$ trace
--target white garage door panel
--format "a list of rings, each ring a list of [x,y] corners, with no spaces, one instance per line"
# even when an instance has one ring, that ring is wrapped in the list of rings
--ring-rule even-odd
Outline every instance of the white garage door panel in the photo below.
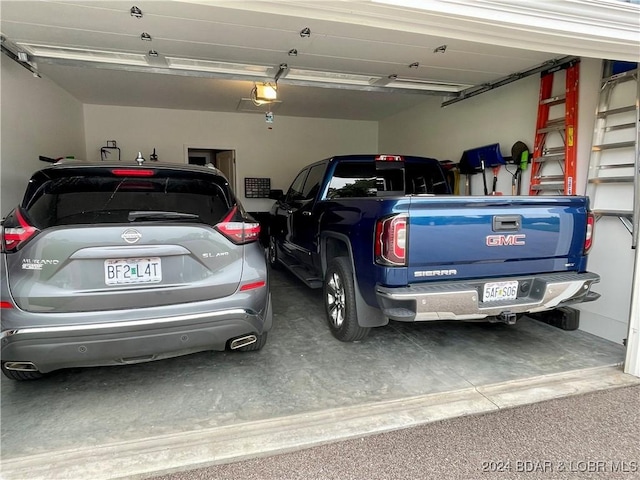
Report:
[[[596,58],[613,58],[628,61],[637,61],[640,39],[637,34],[640,6],[620,1],[604,0],[576,0],[571,2],[528,0],[513,2],[489,0],[399,0],[393,6],[394,0],[374,0],[374,2],[295,2],[295,4],[274,2],[238,2],[235,8],[292,15],[299,14],[307,18],[322,19],[412,32],[488,44]]]

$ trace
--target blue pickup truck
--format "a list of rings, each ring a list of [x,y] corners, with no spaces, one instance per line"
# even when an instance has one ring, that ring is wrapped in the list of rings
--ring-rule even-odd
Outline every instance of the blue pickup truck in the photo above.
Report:
[[[480,320],[513,324],[519,316],[597,299],[599,295],[589,290],[600,276],[587,271],[587,254],[593,240],[594,218],[589,209],[588,198],[579,196],[453,196],[442,165],[435,159],[394,155],[351,155],[332,157],[307,166],[296,177],[287,192],[277,198],[269,217],[269,261],[273,267],[284,266],[311,288],[322,288],[328,323],[334,336],[343,341],[362,340],[373,327],[386,325],[390,320],[408,322],[443,320]]]

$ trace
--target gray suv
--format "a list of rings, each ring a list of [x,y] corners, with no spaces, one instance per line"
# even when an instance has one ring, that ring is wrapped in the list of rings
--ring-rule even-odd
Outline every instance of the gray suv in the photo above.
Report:
[[[272,316],[265,252],[259,241],[260,225],[244,211],[223,175],[216,168],[166,164],[126,165],[122,163],[90,163],[70,162],[52,165],[35,173],[29,181],[22,204],[4,218],[1,235],[2,250],[0,262],[1,368],[6,377],[16,380],[36,379],[48,372],[62,368],[132,364],[209,350],[260,350],[265,344]]]

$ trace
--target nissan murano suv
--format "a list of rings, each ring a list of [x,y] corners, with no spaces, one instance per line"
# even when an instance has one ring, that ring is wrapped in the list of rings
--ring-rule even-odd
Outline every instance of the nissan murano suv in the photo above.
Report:
[[[22,203],[3,220],[1,236],[2,252],[0,261],[1,371],[13,380],[31,380],[61,368],[133,364],[208,350],[260,350],[265,344],[272,317],[265,252],[259,241],[260,225],[245,212],[222,174],[216,168],[153,163],[144,165],[69,162],[54,164],[35,173],[29,181]]]

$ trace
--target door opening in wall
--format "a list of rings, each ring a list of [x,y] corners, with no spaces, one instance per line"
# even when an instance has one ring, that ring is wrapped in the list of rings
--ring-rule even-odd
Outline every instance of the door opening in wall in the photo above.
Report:
[[[232,188],[236,191],[235,178],[235,150],[225,149],[187,147],[187,163],[195,165],[205,165],[211,163],[223,173],[228,180]]]

